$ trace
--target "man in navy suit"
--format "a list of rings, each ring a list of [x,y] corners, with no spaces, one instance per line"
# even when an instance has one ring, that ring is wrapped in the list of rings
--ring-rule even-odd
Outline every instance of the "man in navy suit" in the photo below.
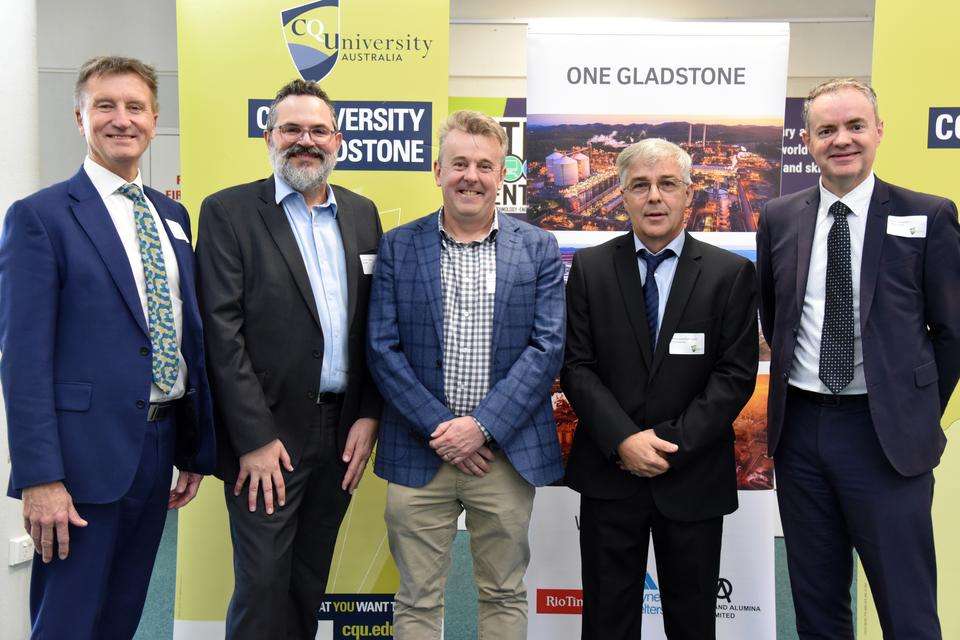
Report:
[[[855,548],[867,574],[885,638],[941,638],[936,595],[936,564],[931,516],[933,473],[946,443],[940,419],[960,374],[960,232],[954,202],[888,184],[873,175],[872,165],[884,131],[873,89],[854,79],[836,79],[813,88],[805,103],[803,139],[822,172],[819,186],[769,202],[762,212],[757,239],[762,329],[772,351],[768,409],[769,449],[776,462],[778,496],[800,638],[854,639],[849,593]],[[907,589],[910,601],[902,604],[897,597]]]
[[[202,475],[213,470],[215,447],[203,352],[203,338],[194,288],[194,266],[189,221],[185,208],[142,184],[138,163],[157,130],[156,74],[150,66],[129,58],[99,57],[82,65],[76,85],[76,121],[89,146],[83,166],[69,181],[56,184],[13,204],[7,214],[0,243],[0,375],[6,407],[12,468],[8,494],[23,501],[24,523],[36,546],[31,585],[32,638],[131,638],[136,631],[168,508],[182,507],[195,496]],[[175,489],[170,490],[173,465],[181,470]]]
[[[507,135],[494,119],[473,111],[452,113],[440,131],[440,153],[433,170],[444,199],[441,210],[387,233],[381,241],[370,299],[368,342],[369,367],[385,401],[375,471],[389,482],[385,514],[391,551],[399,569],[400,583],[393,615],[396,639],[440,637],[444,583],[459,514],[465,509],[479,596],[479,635],[484,638],[525,638],[527,605],[523,578],[529,558],[528,529],[535,487],[551,483],[563,474],[549,391],[561,364],[564,321],[562,269],[557,242],[549,233],[495,212],[495,202],[504,174]]]

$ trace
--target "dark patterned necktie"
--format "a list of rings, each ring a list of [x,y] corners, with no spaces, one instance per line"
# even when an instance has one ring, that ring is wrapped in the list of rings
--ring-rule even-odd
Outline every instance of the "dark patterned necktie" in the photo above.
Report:
[[[847,216],[852,211],[839,200],[830,207],[829,212],[834,221],[827,238],[828,252],[825,285],[825,308],[820,349],[819,378],[832,393],[837,394],[853,380],[854,338],[853,295],[849,228]]]
[[[667,249],[655,255],[642,248],[637,254],[645,261],[647,269],[643,289],[645,306],[652,351],[656,350],[659,307],[659,292],[654,274],[661,263],[666,259],[675,255],[672,249]]]

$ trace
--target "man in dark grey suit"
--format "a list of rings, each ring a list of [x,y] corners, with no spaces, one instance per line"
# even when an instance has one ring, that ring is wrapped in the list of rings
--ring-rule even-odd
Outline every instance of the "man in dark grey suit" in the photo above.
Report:
[[[210,195],[202,204],[197,248],[200,292],[219,433],[218,477],[223,480],[234,551],[235,588],[227,616],[227,638],[314,638],[317,629],[316,610],[323,596],[339,526],[375,441],[382,402],[366,369],[364,350],[367,305],[374,261],[381,230],[377,209],[369,199],[327,182],[342,140],[332,102],[317,84],[297,79],[280,89],[271,107],[264,137],[276,175]]]

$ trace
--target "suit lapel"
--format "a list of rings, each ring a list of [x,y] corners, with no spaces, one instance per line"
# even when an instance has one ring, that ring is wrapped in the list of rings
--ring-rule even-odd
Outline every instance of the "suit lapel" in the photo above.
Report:
[[[272,177],[264,181],[260,195],[261,201],[258,206],[258,211],[289,269],[300,293],[310,313],[317,325],[322,329],[315,301],[301,253],[282,205],[275,202],[275,183]]]
[[[502,320],[516,277],[518,262],[522,256],[518,226],[512,218],[498,213],[499,224],[496,241],[496,285],[491,344],[497,345],[502,324]]]
[[[443,318],[440,261],[440,236],[438,222],[439,212],[426,218],[421,222],[417,231],[414,236],[414,244],[417,254],[417,262],[421,281],[426,290],[426,294],[439,344],[443,345]]]
[[[865,326],[871,309],[875,291],[882,247],[885,235],[886,220],[889,214],[889,190],[886,184],[880,180],[876,179],[867,217],[861,261],[860,288],[860,320],[861,328]]]
[[[357,252],[357,238],[355,220],[349,207],[344,207],[345,196],[337,195],[337,223],[340,231],[344,252],[347,280],[348,317],[347,326],[352,326],[357,306],[356,292],[358,292],[360,263]]]
[[[698,241],[688,234],[684,241],[684,246],[678,261],[674,275],[659,332],[659,336],[649,376],[654,376],[668,349],[669,343],[679,323],[699,275],[700,271],[701,250]]]
[[[613,255],[615,273],[630,323],[640,347],[647,370],[651,369],[652,357],[649,332],[646,316],[643,291],[632,231],[620,237],[620,241],[615,244]]]
[[[129,310],[145,335],[149,333],[128,257],[108,211],[102,200],[85,172],[81,169],[70,181],[69,192],[74,201],[70,205],[73,214],[90,239],[108,270]]]
[[[194,299],[194,277],[191,258],[192,248],[189,242],[185,242],[173,235],[170,229],[170,221],[176,222],[176,213],[172,206],[163,198],[157,197],[159,193],[147,187],[146,194],[156,209],[162,222],[163,227],[176,257],[179,273],[180,299],[186,301]]]
[[[819,186],[815,186],[810,190],[803,210],[798,213],[796,225],[797,235],[796,297],[798,318],[802,315],[803,301],[805,297],[807,281],[809,270],[811,253],[820,198]]]

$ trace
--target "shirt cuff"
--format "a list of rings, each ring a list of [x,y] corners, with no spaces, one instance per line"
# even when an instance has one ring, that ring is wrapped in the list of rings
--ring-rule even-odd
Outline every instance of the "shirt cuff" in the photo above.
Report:
[[[490,442],[492,438],[491,434],[477,418],[473,416],[471,416],[487,442]]]

